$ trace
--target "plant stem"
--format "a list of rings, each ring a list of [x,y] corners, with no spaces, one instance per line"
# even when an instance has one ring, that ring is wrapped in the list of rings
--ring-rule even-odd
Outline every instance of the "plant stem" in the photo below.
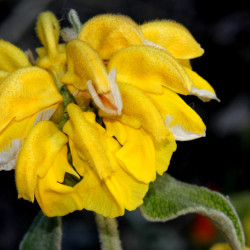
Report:
[[[96,222],[99,234],[99,237],[101,245],[101,249],[104,250],[122,250],[121,243],[119,237],[118,225],[116,219],[112,219],[101,216],[103,215],[96,214]]]

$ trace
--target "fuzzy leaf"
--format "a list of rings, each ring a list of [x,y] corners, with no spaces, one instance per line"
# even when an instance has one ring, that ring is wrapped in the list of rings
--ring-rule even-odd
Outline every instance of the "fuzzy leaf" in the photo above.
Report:
[[[28,231],[26,233],[19,247],[20,250],[59,250],[61,249],[62,233],[62,228],[61,217],[47,217],[40,211],[34,220]]]
[[[212,191],[206,188],[196,186],[184,183],[176,180],[172,177],[166,174],[162,176],[159,176],[155,182],[151,184],[148,193],[144,199],[144,203],[141,207],[142,214],[148,221],[159,221],[164,222],[189,213],[199,213],[209,218],[223,233],[233,250],[239,250],[243,249],[245,239],[241,224],[237,214],[234,208],[227,197],[223,196],[217,192]]]

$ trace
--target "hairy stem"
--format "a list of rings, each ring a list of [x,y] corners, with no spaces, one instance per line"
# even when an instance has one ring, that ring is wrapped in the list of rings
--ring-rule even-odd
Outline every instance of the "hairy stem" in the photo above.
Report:
[[[116,219],[112,219],[101,216],[103,215],[96,214],[96,222],[99,234],[99,237],[101,245],[101,249],[104,250],[122,250],[121,243],[119,238],[119,234],[118,227]]]

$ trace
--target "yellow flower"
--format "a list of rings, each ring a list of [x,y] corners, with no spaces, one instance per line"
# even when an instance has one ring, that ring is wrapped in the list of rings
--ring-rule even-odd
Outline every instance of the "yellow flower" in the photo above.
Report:
[[[1,40],[0,43],[0,77],[0,111],[2,115],[0,119],[0,168],[7,170],[15,168],[18,197],[32,202],[36,199],[45,215],[50,216],[62,216],[77,210],[87,209],[111,218],[123,215],[126,209],[133,210],[142,204],[150,182],[155,180],[157,173],[161,175],[166,171],[173,153],[176,149],[176,140],[191,140],[205,135],[205,126],[200,117],[178,95],[198,94],[204,101],[216,97],[211,86],[191,69],[189,59],[199,56],[204,52],[187,30],[182,25],[165,21],[148,23],[140,26],[128,17],[120,15],[100,15],[91,19],[83,25],[77,39],[72,40],[64,44],[58,44],[60,29],[57,19],[51,12],[45,12],[39,15],[36,28],[38,36],[44,47],[37,49],[38,55],[35,66],[31,66],[25,54],[13,45]],[[57,108],[57,113],[47,122]],[[5,44],[9,50],[4,50]],[[165,37],[161,40],[162,32]]]

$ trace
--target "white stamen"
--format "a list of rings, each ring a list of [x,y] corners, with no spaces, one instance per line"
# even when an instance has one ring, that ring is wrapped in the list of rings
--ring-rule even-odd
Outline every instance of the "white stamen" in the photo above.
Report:
[[[88,80],[87,83],[87,85],[90,95],[92,98],[96,106],[105,112],[112,115],[117,115],[117,111],[109,108],[106,108],[103,104],[100,98],[93,85],[91,80]]]
[[[144,39],[144,41],[145,45],[160,49],[165,51],[167,50],[163,47],[159,45],[154,43],[154,42]]]
[[[109,81],[111,93],[114,101],[114,103],[117,109],[118,115],[120,115],[123,107],[123,104],[119,88],[118,87],[116,80],[116,70],[114,67],[109,73],[108,78],[109,76]]]
[[[170,126],[171,120],[172,122],[172,117],[168,114],[165,120],[165,124],[171,131],[177,141],[184,141],[193,140],[201,137],[205,137],[206,135],[205,130],[203,134],[196,133],[190,132],[192,131],[184,130],[183,127],[179,124],[174,126]]]

